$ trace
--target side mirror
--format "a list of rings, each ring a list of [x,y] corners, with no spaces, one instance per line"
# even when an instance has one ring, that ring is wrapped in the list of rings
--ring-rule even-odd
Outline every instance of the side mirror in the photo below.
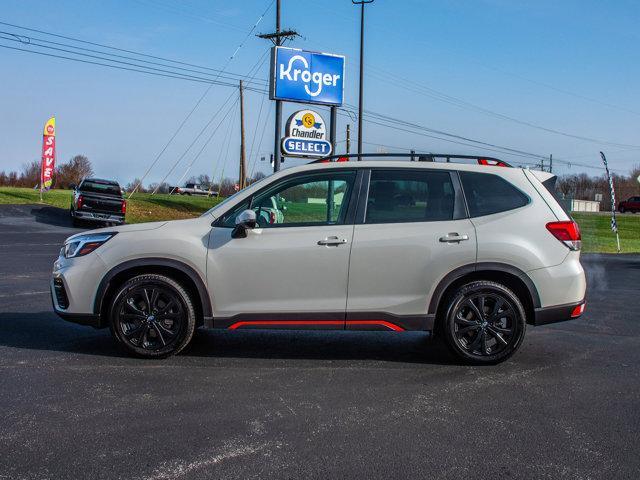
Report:
[[[255,228],[257,222],[256,217],[256,213],[252,210],[247,210],[242,211],[236,218],[234,231],[233,229],[232,234],[232,238],[245,238],[247,234],[246,230]]]

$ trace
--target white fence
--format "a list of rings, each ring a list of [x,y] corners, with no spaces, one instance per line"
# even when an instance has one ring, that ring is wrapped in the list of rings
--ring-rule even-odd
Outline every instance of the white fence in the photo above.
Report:
[[[571,200],[571,211],[582,212],[600,212],[600,202],[596,201],[581,200],[577,200],[573,199],[575,200]]]

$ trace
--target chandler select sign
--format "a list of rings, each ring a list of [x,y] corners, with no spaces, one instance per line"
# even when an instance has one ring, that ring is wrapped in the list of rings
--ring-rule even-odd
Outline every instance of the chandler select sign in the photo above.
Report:
[[[345,56],[305,51],[291,48],[275,47],[272,50],[272,66],[270,92],[270,98],[278,100],[339,106],[343,104],[343,86],[345,62]]]
[[[326,126],[324,121],[320,115],[316,112],[311,110],[300,110],[291,115],[287,121],[286,128],[286,137],[282,139],[281,148],[283,155],[293,157],[323,157],[331,154],[332,148],[331,144],[326,138]]]

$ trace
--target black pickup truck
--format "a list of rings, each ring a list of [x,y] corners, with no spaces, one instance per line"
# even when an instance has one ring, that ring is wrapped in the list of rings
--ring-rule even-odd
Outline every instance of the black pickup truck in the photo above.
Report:
[[[78,186],[72,185],[73,191],[73,196],[70,208],[70,213],[74,226],[79,226],[82,221],[100,222],[109,225],[115,225],[124,224],[126,211],[126,201],[123,197],[122,191],[118,183],[114,181],[92,178],[85,178]]]

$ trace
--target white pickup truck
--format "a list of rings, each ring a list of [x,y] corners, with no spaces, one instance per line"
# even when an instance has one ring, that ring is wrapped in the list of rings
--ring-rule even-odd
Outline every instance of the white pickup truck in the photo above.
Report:
[[[211,191],[203,189],[201,185],[192,183],[188,183],[183,187],[178,187],[174,190],[176,194],[185,195],[197,195],[212,196],[217,195],[217,191]]]

